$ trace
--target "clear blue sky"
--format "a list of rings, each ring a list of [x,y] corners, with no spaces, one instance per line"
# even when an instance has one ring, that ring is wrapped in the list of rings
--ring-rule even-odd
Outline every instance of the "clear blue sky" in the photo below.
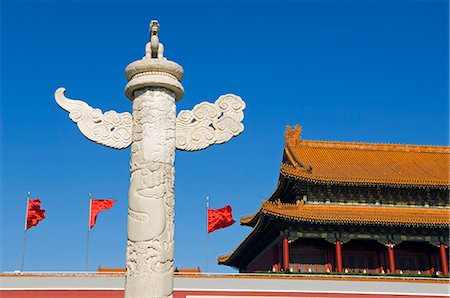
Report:
[[[244,133],[228,143],[194,153],[176,152],[176,209],[175,266],[206,269],[205,246],[205,196],[210,195],[213,209],[232,204],[235,218],[254,213],[276,187],[282,154],[285,125],[302,124],[304,139],[447,145],[449,140],[448,0],[389,1],[263,1],[206,2],[58,1],[1,1],[1,171],[1,271],[19,269],[21,257],[26,193],[30,190],[33,198],[40,197],[48,218],[28,231],[25,270],[83,270],[88,220],[88,194],[92,192],[95,198],[111,198],[119,200],[112,209],[101,213],[91,234],[89,270],[95,270],[100,263],[104,267],[124,267],[125,257],[129,149],[118,151],[97,145],[85,139],[53,99],[53,91],[62,85],[67,88],[67,96],[84,100],[101,110],[131,111],[131,103],[124,95],[126,64],[143,57],[150,19],[158,19],[161,25],[160,40],[165,44],[165,56],[183,66],[185,96],[177,105],[178,110],[191,108],[201,101],[213,101],[223,93],[239,94],[246,102]],[[217,256],[232,251],[249,232],[249,228],[235,225],[210,235],[209,271],[220,272],[233,270],[216,264]]]

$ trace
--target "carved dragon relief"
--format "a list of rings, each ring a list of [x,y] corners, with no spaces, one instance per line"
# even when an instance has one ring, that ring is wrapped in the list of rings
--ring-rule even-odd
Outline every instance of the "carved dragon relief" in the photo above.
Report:
[[[241,133],[244,129],[242,122],[244,115],[243,111],[246,106],[244,101],[238,96],[231,94],[219,96],[215,103],[203,102],[198,104],[191,110],[183,110],[178,113],[176,124],[176,149],[186,151],[196,151],[204,149],[211,145],[224,143]],[[129,112],[118,113],[114,111],[108,111],[103,114],[101,110],[93,108],[83,101],[79,100],[70,99],[64,96],[65,88],[58,88],[55,92],[55,100],[62,108],[70,113],[69,116],[78,126],[83,135],[89,139],[99,144],[116,149],[123,149],[129,147],[132,141],[132,116]]]
[[[118,113],[114,111],[108,111],[104,113],[99,109],[94,109],[86,103],[80,100],[70,99],[64,96],[65,88],[58,88],[55,92],[55,99],[59,106],[70,113],[69,115],[70,119],[76,123],[83,135],[92,141],[105,146],[117,149],[122,149],[126,148],[131,144],[132,138],[132,116],[129,112]]]

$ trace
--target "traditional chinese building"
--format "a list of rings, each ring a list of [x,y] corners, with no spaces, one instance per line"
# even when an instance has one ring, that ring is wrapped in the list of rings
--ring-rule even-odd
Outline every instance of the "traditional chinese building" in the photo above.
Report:
[[[218,263],[238,268],[241,272],[274,271],[309,272],[338,272],[417,274],[448,274],[448,249],[450,218],[449,193],[449,167],[450,147],[317,141],[301,140],[301,127],[288,128],[285,135],[285,144],[278,184],[273,193],[254,215],[241,218],[241,224],[254,228],[230,255],[219,257]]]

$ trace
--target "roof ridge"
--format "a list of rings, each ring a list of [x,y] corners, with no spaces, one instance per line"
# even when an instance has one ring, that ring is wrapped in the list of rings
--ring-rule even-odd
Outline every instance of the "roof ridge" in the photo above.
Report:
[[[413,144],[393,143],[371,142],[346,141],[312,140],[306,140],[301,138],[302,127],[298,125],[294,126],[295,127],[286,126],[285,139],[287,145],[294,146],[302,146],[317,147],[341,149],[365,149],[387,151],[402,151],[406,152],[410,151],[419,152],[441,153],[450,154],[450,146],[446,145],[431,145]]]
[[[423,153],[437,153],[450,154],[450,146],[438,145],[427,145],[388,143],[377,143],[355,142],[326,141],[324,140],[306,140],[302,139],[294,145],[300,146],[317,147],[325,148],[344,149],[376,150],[383,151],[395,151]]]

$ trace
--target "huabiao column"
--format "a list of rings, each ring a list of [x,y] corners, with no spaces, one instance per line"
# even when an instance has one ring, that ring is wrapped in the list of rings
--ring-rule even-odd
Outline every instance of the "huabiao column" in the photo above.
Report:
[[[204,102],[196,104],[192,110],[182,110],[176,115],[176,101],[182,98],[184,91],[180,82],[184,71],[181,66],[163,57],[164,49],[158,38],[159,26],[157,20],[150,23],[150,41],[146,46],[145,57],[128,65],[126,71],[128,83],[125,89],[126,96],[133,101],[132,113],[111,111],[103,113],[100,109],[92,107],[82,100],[70,99],[65,96],[65,88],[61,87],[55,91],[55,100],[63,109],[69,112],[70,119],[75,122],[83,135],[93,142],[115,149],[125,149],[131,145],[128,221],[128,233],[126,263],[125,297],[130,298],[171,297],[173,292],[174,226],[174,162],[175,150],[192,151],[203,150],[214,144],[222,144],[237,136],[244,130],[243,122],[246,104],[240,97],[233,94],[222,95],[214,103]]]
[[[180,82],[184,71],[181,66],[163,57],[163,47],[158,38],[159,26],[157,22],[152,22],[150,28],[150,41],[147,45],[145,57],[128,65],[126,69],[126,76],[129,81],[125,89],[126,96],[133,101],[132,110],[133,119],[132,128],[132,138],[130,164],[130,176],[128,222],[128,239],[127,248],[125,297],[135,298],[146,297],[170,297],[173,291],[174,227],[174,168],[176,109],[175,102],[183,97],[184,91]]]

